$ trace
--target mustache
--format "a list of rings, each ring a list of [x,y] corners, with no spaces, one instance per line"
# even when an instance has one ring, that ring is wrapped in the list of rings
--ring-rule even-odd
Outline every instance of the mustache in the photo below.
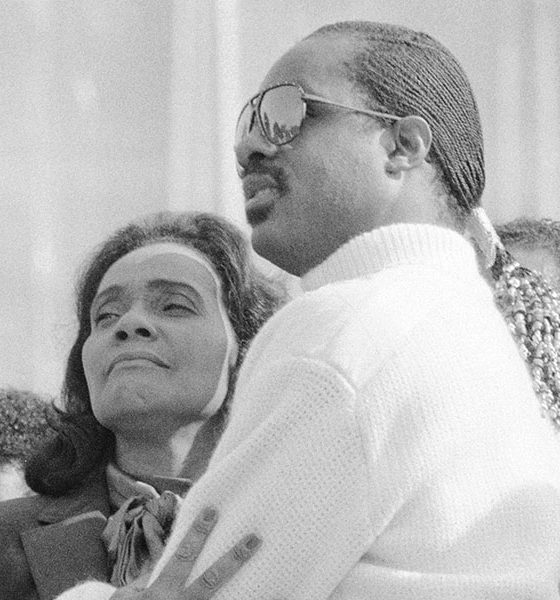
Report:
[[[288,187],[287,176],[284,170],[280,167],[274,164],[266,163],[263,159],[257,158],[251,158],[248,162],[246,167],[244,167],[244,173],[243,177],[246,177],[250,175],[264,175],[270,177],[275,183],[280,193],[284,193]]]

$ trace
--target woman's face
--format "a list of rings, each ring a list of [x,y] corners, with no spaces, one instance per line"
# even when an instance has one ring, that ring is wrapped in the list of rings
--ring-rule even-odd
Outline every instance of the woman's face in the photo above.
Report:
[[[203,410],[215,393],[223,368],[228,369],[228,340],[224,321],[226,317],[213,267],[200,253],[176,243],[165,242],[150,245],[131,252],[118,260],[105,273],[91,307],[91,332],[82,349],[82,359],[94,414],[100,423],[115,433],[133,427],[144,428],[163,422],[181,426],[200,419]]]

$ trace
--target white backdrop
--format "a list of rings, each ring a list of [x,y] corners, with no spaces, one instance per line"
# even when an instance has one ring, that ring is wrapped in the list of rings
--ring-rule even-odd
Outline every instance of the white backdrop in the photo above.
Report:
[[[478,98],[485,131],[488,180],[484,201],[492,218],[501,222],[520,216],[560,218],[560,0],[552,0],[300,0],[95,0],[4,0],[0,5],[1,140],[0,147],[0,341],[0,386],[11,385],[53,393],[59,388],[66,354],[73,336],[72,287],[75,271],[89,249],[119,225],[140,214],[164,208],[195,208],[216,211],[244,225],[242,204],[231,152],[233,125],[243,98],[254,92],[271,63],[293,43],[323,23],[356,18],[402,23],[434,34],[457,55],[469,75]]]

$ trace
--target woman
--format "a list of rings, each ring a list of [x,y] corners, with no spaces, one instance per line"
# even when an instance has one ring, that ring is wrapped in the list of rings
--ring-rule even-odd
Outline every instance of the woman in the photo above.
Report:
[[[149,569],[168,536],[177,500],[203,472],[222,429],[235,378],[249,341],[282,300],[279,291],[253,267],[244,238],[231,224],[211,215],[162,213],[131,224],[116,232],[96,251],[80,279],[77,290],[78,333],[68,359],[56,438],[32,458],[26,470],[27,483],[39,496],[0,503],[0,537],[5,549],[0,560],[0,598],[52,598],[81,579],[94,578],[122,585],[133,580]]]

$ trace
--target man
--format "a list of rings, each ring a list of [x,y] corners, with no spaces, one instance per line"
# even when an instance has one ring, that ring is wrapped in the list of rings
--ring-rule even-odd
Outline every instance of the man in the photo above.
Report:
[[[353,22],[324,27],[289,50],[267,73],[259,93],[244,107],[238,123],[236,151],[255,251],[301,279],[305,292],[273,317],[254,341],[239,376],[230,421],[206,473],[186,497],[170,540],[148,588],[134,598],[181,598],[181,589],[161,597],[161,582],[184,548],[179,544],[199,510],[209,502],[217,507],[221,516],[192,572],[184,577],[187,586],[244,534],[257,533],[263,543],[257,554],[219,591],[219,598],[312,600],[330,597],[358,599],[557,598],[560,575],[560,483],[553,424],[541,418],[529,376],[487,285],[478,272],[474,251],[461,234],[465,229],[478,240],[489,267],[501,262],[500,242],[478,205],[484,184],[481,131],[476,106],[465,75],[449,52],[429,36],[394,26]]]

